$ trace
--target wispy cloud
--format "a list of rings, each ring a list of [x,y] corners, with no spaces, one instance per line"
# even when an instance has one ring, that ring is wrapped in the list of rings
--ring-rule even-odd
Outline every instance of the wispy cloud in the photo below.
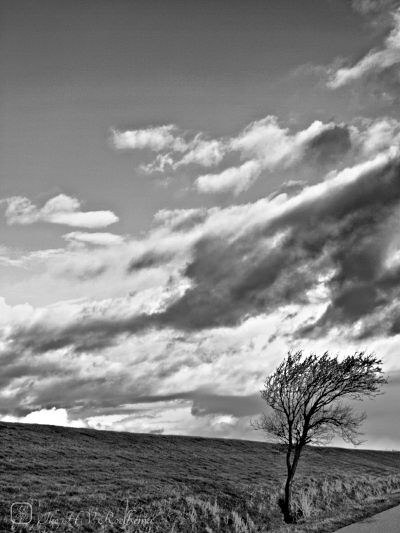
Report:
[[[81,211],[81,202],[77,199],[63,194],[61,194],[50,199],[40,208],[35,205],[27,198],[19,196],[11,197],[1,201],[7,205],[5,215],[8,225],[16,224],[27,225],[39,222],[43,222],[62,225],[89,228],[99,228],[106,227],[117,222],[120,219],[111,211],[106,210],[92,211]]]
[[[345,85],[373,74],[378,74],[393,67],[397,67],[400,63],[400,8],[392,14],[392,30],[385,40],[381,49],[374,49],[369,52],[361,59],[353,65],[341,67],[332,71],[327,85],[332,89],[336,89]],[[361,4],[365,10],[372,9],[373,6],[365,2]]]
[[[124,241],[124,238],[120,235],[104,232],[96,232],[92,233],[82,232],[71,232],[64,235],[63,238],[67,241],[73,243],[78,243],[89,244],[97,246],[110,246],[120,244]]]
[[[376,15],[382,12],[388,12],[394,9],[398,4],[398,0],[353,0],[352,3],[354,9],[358,11],[364,15],[370,15],[368,14]]]

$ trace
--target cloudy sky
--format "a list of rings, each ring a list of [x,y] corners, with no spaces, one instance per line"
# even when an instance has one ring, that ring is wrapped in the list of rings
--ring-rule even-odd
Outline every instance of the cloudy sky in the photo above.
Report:
[[[0,236],[0,414],[2,419],[121,430],[261,439],[248,425],[264,408],[258,396],[264,380],[290,349],[347,354],[361,349],[382,357],[390,381],[383,396],[360,405],[370,415],[365,425],[365,447],[400,449],[398,410],[400,394],[400,0],[250,0],[246,1],[138,0],[2,0],[0,10]]]

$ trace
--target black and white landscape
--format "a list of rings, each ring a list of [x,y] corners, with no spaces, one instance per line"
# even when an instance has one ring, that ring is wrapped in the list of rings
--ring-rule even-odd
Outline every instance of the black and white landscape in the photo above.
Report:
[[[0,531],[100,531],[209,532],[304,531],[327,532],[399,502],[400,470],[400,0],[0,0]],[[283,501],[288,447],[295,465],[290,485],[291,511],[285,513]]]

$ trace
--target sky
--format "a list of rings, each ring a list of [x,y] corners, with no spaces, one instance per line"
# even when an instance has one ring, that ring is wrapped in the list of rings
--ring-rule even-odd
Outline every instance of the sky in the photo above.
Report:
[[[389,382],[381,396],[356,405],[367,412],[364,448],[400,449],[398,406],[400,394],[400,240],[400,0],[234,0],[172,1],[108,0],[2,0],[0,7],[0,353],[0,417],[5,420],[142,432],[264,439],[250,424],[265,409],[259,393],[265,379],[290,350],[347,355],[363,349],[380,357]]]

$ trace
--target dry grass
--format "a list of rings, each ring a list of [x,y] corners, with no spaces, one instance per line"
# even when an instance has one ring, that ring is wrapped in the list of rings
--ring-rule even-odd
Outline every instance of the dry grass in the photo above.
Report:
[[[283,524],[277,503],[284,474],[283,454],[271,445],[257,442],[105,432],[81,429],[1,423],[0,428],[0,531],[10,531],[10,504],[16,501],[26,501],[32,503],[34,519],[29,527],[19,531],[79,531],[108,533],[120,531],[131,532],[218,533],[248,533],[270,531],[321,531],[326,532],[365,513],[366,509],[378,509],[400,485],[400,452],[378,452],[329,448],[310,448],[305,451],[294,492],[294,503],[303,516],[299,524],[288,529]]]

